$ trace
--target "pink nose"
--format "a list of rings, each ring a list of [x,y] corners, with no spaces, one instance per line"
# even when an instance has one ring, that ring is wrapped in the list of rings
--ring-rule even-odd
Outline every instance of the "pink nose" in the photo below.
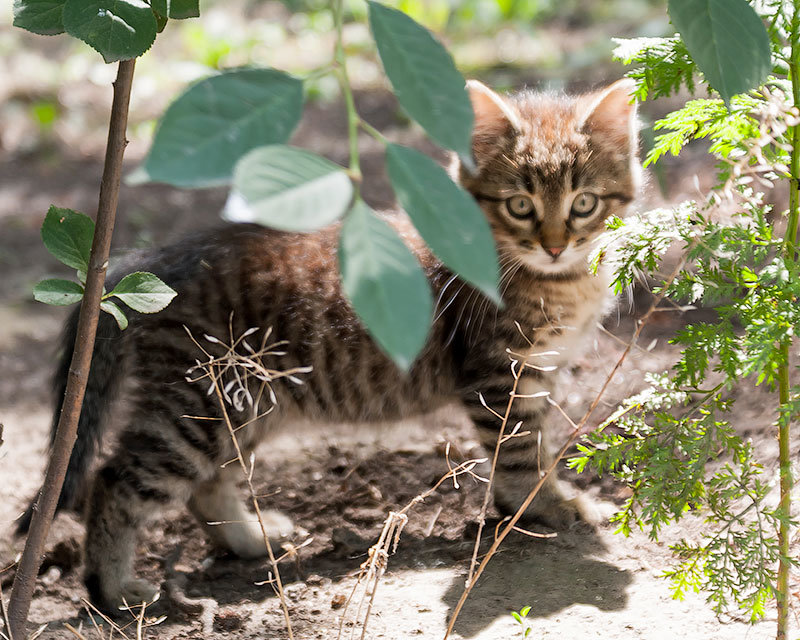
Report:
[[[561,254],[565,247],[543,247],[547,253],[548,253],[554,258],[556,258]]]

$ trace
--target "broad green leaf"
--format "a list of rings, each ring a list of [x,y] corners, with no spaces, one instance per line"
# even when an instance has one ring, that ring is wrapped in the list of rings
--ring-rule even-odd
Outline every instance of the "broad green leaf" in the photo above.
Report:
[[[771,70],[771,51],[768,33],[759,16],[746,0],[669,0],[668,5],[669,14],[674,26],[679,32],[692,58],[704,75],[709,85],[717,91],[727,104],[734,94],[743,93],[756,88],[766,79]]]
[[[94,233],[94,222],[87,215],[68,209],[63,209],[51,206],[41,227],[41,234],[43,242],[50,253],[60,261],[68,266],[84,272],[88,272],[89,257]]]
[[[52,305],[69,305],[78,302],[82,299],[84,291],[83,287],[79,284],[73,281],[58,279],[47,279],[39,282],[33,289],[34,299],[40,302]]]
[[[65,0],[14,0],[13,9],[13,25],[40,35],[56,35],[64,32],[62,14]]]
[[[192,86],[168,108],[157,129],[152,147],[143,168],[150,179],[183,187],[204,187],[229,183],[235,165],[239,158],[255,147],[286,142],[300,119],[303,101],[302,81],[273,69],[247,69],[233,71],[208,78]]]
[[[348,214],[341,229],[339,259],[343,288],[353,307],[379,345],[401,369],[408,370],[424,345],[431,322],[433,304],[429,284],[416,258],[388,224],[359,200]]]
[[[234,193],[242,197],[247,205],[236,211],[226,210],[225,217],[239,221],[249,221],[284,230],[295,231],[310,231],[323,227],[341,217],[347,210],[351,203],[353,191],[352,183],[342,167],[308,151],[281,145],[271,145],[252,150],[238,162],[234,171],[233,186]]]
[[[457,70],[449,53],[426,29],[402,12],[369,0],[369,20],[383,65],[400,103],[436,142],[466,158],[471,158],[471,135],[474,118],[464,79]]]
[[[387,147],[387,170],[398,199],[427,244],[444,264],[474,285],[495,302],[500,303],[498,288],[499,272],[497,252],[488,222],[484,214],[470,195],[452,181],[445,171],[429,157],[417,151],[390,143]]]
[[[100,305],[100,309],[110,314],[115,320],[118,326],[121,330],[125,330],[128,325],[128,320],[125,314],[120,307],[110,300],[103,300]]]
[[[151,0],[152,9],[162,16],[174,19],[182,19],[196,17],[200,16],[199,5],[199,0]]]
[[[157,31],[157,22],[150,5],[140,0],[66,0],[63,13],[63,22],[65,30],[71,35],[84,41],[101,54],[107,63],[139,57],[148,50],[154,42]]]
[[[153,313],[164,309],[175,296],[176,292],[152,273],[142,272],[135,272],[124,277],[108,295],[116,297],[131,308],[142,313]]]

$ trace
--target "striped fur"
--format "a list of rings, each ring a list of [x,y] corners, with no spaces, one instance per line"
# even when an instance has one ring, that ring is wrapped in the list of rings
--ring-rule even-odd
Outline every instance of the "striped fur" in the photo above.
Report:
[[[95,475],[87,499],[86,584],[93,602],[106,608],[151,597],[157,588],[134,578],[133,563],[137,528],[168,504],[186,504],[202,523],[224,520],[227,524],[205,527],[217,542],[248,558],[265,552],[260,532],[252,525],[222,464],[234,457],[232,442],[222,422],[199,417],[220,415],[215,396],[207,394],[208,382],[187,383],[186,372],[201,354],[185,328],[197,338],[239,336],[249,328],[272,329],[271,341],[287,341],[287,352],[263,363],[275,369],[313,366],[301,386],[282,379],[274,384],[276,407],[265,419],[238,432],[247,452],[270,434],[299,418],[353,423],[391,421],[425,412],[460,398],[486,447],[494,448],[499,421],[481,405],[478,393],[499,413],[505,412],[510,385],[508,348],[532,356],[544,368],[524,377],[519,392],[530,394],[553,387],[549,367],[570,364],[609,305],[608,276],[590,274],[586,258],[608,215],[622,214],[637,190],[635,110],[628,102],[626,82],[580,98],[525,93],[505,99],[473,82],[470,89],[476,114],[474,141],[476,172],[455,164],[451,171],[481,203],[493,230],[501,259],[504,308],[500,309],[454,275],[429,252],[404,216],[388,218],[422,262],[438,302],[429,342],[408,375],[401,375],[372,341],[342,294],[336,259],[337,226],[312,234],[292,234],[250,225],[232,225],[194,235],[171,247],[129,257],[117,271],[152,270],[179,293],[168,308],[154,316],[131,313],[130,327],[121,333],[104,317],[78,439],[61,505],[70,506],[77,497],[106,419],[106,406],[119,385],[130,409],[112,455]],[[495,492],[497,506],[504,512],[514,511],[537,479],[537,469],[551,460],[548,404],[542,397],[516,400],[509,425],[521,420],[531,435],[510,440],[501,448]],[[526,514],[556,527],[580,518],[593,520],[592,507],[553,477]],[[599,209],[585,218],[569,213],[577,194],[596,194]],[[269,514],[270,533],[278,538],[292,528],[280,513]],[[523,219],[510,215],[509,197],[535,208]],[[202,343],[213,353],[218,345]],[[75,338],[67,332],[66,347]]]

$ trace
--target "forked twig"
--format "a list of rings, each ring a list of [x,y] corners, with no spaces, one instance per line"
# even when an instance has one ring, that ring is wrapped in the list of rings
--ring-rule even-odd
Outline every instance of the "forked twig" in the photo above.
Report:
[[[486,515],[491,496],[491,489],[493,485],[500,448],[505,441],[510,437],[516,436],[521,424],[517,424],[508,436],[505,433],[515,399],[520,397],[517,393],[520,380],[524,371],[528,368],[543,368],[534,366],[529,363],[530,358],[552,355],[554,352],[546,352],[523,355],[510,350],[506,350],[512,358],[511,363],[511,370],[514,382],[508,399],[504,414],[502,415],[490,408],[481,396],[481,404],[502,421],[496,441],[487,485],[478,519],[478,529],[468,572],[467,585],[472,581],[478,556],[481,537],[485,523]],[[516,328],[525,341],[533,348],[534,344],[525,334],[519,323],[515,322]],[[550,394],[540,394],[546,397]],[[521,362],[522,366],[517,366]]]
[[[367,583],[356,613],[356,621],[360,618],[361,610],[368,595],[367,609],[362,622],[361,640],[365,639],[369,618],[371,613],[378,584],[388,566],[388,558],[396,550],[400,535],[408,520],[408,512],[415,506],[437,491],[444,482],[452,478],[457,489],[457,477],[465,473],[483,482],[488,480],[477,475],[473,470],[478,464],[486,462],[486,458],[467,460],[454,467],[449,462],[449,442],[446,451],[448,470],[431,488],[416,496],[399,511],[392,511],[388,514],[377,542],[369,548],[367,560],[361,565],[358,577],[345,603],[340,621],[337,640],[341,640],[347,612],[359,586],[363,583]],[[350,636],[355,632],[355,624]],[[372,585],[371,592],[368,585]]]
[[[262,357],[266,355],[280,356],[286,353],[277,349],[287,344],[283,342],[266,345],[272,329],[265,330],[260,350],[256,351],[244,339],[255,332],[257,328],[248,329],[239,338],[233,339],[232,314],[229,321],[230,344],[226,344],[215,337],[204,336],[209,342],[221,345],[226,351],[222,357],[214,357],[196,340],[189,329],[185,328],[191,340],[209,359],[205,362],[198,361],[187,373],[187,381],[197,382],[206,378],[210,380],[209,392],[216,395],[222,416],[236,453],[234,460],[238,461],[246,482],[253,507],[257,517],[274,577],[274,587],[279,597],[289,639],[294,638],[288,607],[278,566],[258,502],[253,482],[254,462],[252,456],[248,467],[237,437],[237,431],[253,421],[234,427],[227,407],[228,403],[238,410],[242,410],[246,404],[252,407],[253,419],[260,417],[258,409],[263,395],[266,389],[272,406],[276,405],[277,399],[271,385],[274,380],[285,377],[295,384],[303,384],[295,375],[309,372],[311,367],[298,367],[285,371],[273,370],[263,365]],[[261,381],[261,386],[254,399],[248,385],[251,377]],[[237,353],[236,348],[240,343],[248,351],[248,355]],[[222,377],[229,373],[233,378],[226,384],[222,384]],[[191,376],[197,370],[205,371],[203,375]]]
[[[212,598],[189,598],[184,591],[186,576],[178,572],[175,566],[180,558],[183,548],[178,544],[164,559],[165,581],[164,588],[170,604],[182,612],[193,616],[197,616],[201,622],[204,634],[208,635],[213,632],[214,615],[218,607],[218,602]]]

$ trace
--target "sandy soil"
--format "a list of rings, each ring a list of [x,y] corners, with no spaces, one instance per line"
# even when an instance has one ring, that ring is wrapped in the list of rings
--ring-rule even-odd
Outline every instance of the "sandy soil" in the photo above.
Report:
[[[366,604],[359,610],[360,590],[344,616],[342,604],[356,585],[356,576],[389,511],[396,510],[433,485],[446,472],[445,443],[451,443],[453,459],[483,456],[460,412],[449,410],[388,430],[355,430],[339,427],[307,429],[261,447],[254,479],[266,505],[286,511],[302,529],[293,543],[311,541],[281,567],[296,638],[333,638],[342,626],[342,637],[361,637]],[[669,541],[700,536],[702,521],[690,518],[667,530],[658,544],[639,533],[623,539],[607,524],[594,531],[583,525],[542,539],[513,533],[495,557],[462,611],[453,637],[492,640],[521,637],[521,629],[508,612],[530,605],[531,638],[763,639],[774,637],[774,619],[752,626],[732,614],[717,619],[698,594],[676,602],[661,574],[670,563]],[[29,298],[32,285],[43,277],[68,275],[44,250],[37,232],[49,204],[93,212],[101,166],[96,142],[77,147],[67,138],[48,139],[34,148],[7,144],[15,136],[4,130],[8,152],[0,157],[0,422],[6,425],[0,454],[0,569],[10,564],[23,544],[11,536],[12,522],[41,481],[50,419],[49,373],[64,310],[37,305]],[[458,491],[449,483],[409,512],[409,520],[376,593],[365,638],[441,638],[463,588],[476,532],[484,485],[466,480]],[[162,517],[143,535],[137,570],[152,580],[162,579],[164,558],[181,550],[174,572],[185,579],[187,596],[206,599],[206,614],[188,614],[160,602],[148,611],[168,617],[143,635],[150,638],[287,638],[279,603],[266,581],[270,573],[266,563],[241,561],[213,550],[186,512],[176,511]],[[74,637],[64,624],[71,624],[88,638],[109,637],[109,628],[95,629],[84,608],[80,555],[82,524],[67,513],[56,520],[30,615],[31,631],[45,624],[42,639]],[[220,191],[183,192],[159,186],[123,187],[115,247],[161,243],[216,220],[226,195]],[[639,306],[623,301],[592,350],[564,375],[562,405],[576,417],[583,412],[619,356]],[[655,315],[640,342],[651,350],[634,350],[616,378],[595,417],[598,422],[624,397],[641,387],[643,373],[667,368],[676,355],[666,340],[693,316],[664,311]],[[777,451],[771,426],[773,400],[766,391],[741,391],[733,421],[742,434],[752,438],[767,467],[774,470]],[[337,106],[311,105],[295,141],[339,161],[345,160],[344,121]],[[372,91],[358,94],[361,113],[394,138],[432,151],[415,130],[410,130],[384,93]],[[677,201],[695,193],[695,174],[701,186],[710,183],[708,168],[692,155],[678,163],[667,162],[661,178],[669,187],[669,200]],[[379,152],[365,140],[366,199],[377,208],[392,205],[391,191],[381,175]],[[627,489],[609,481],[571,475],[571,482],[601,502],[620,505]],[[492,511],[481,549],[486,550],[498,519]],[[131,170],[143,150],[134,144],[128,159]],[[652,179],[647,204],[660,202]],[[7,593],[11,571],[4,571],[0,582]],[[103,101],[106,91],[96,89],[90,100]]]

